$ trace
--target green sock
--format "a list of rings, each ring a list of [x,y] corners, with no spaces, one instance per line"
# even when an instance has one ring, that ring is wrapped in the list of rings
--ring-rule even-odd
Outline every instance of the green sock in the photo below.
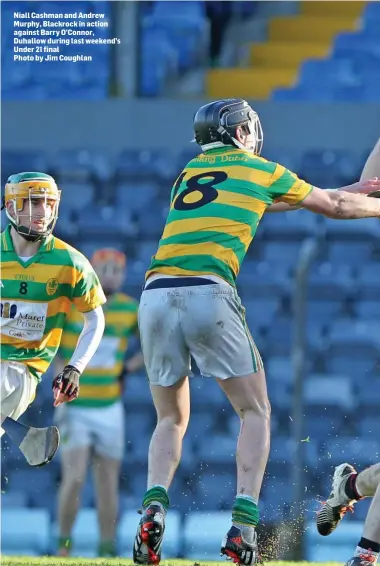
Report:
[[[58,539],[58,549],[67,549],[69,552],[71,549],[72,545],[72,541],[71,537],[64,537],[60,536]]]
[[[232,512],[232,522],[244,525],[256,527],[259,521],[259,511],[258,506],[256,502],[253,498],[245,496],[236,496],[235,501]]]
[[[114,541],[103,541],[99,544],[98,553],[100,557],[116,557],[117,555],[116,549]]]
[[[144,509],[154,502],[160,503],[166,511],[168,509],[170,502],[166,489],[162,486],[156,485],[146,491],[142,504]]]

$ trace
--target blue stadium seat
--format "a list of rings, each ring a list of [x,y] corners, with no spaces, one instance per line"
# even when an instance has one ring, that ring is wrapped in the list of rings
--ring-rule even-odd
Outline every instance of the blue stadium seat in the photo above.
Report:
[[[366,301],[374,301],[378,300],[378,286],[380,271],[380,262],[370,262],[368,261],[367,264],[363,263],[358,273],[357,282],[357,295],[361,300]],[[367,252],[368,259],[369,253]]]
[[[302,155],[299,170],[300,175],[312,180],[317,185],[316,175],[321,181],[320,186],[328,188],[334,188],[335,180],[339,175],[349,179],[353,178],[357,174],[358,166],[357,160],[354,154],[346,151],[327,151],[322,149],[306,150]]]
[[[373,384],[374,383],[372,379],[372,387],[357,387],[357,394],[358,402],[362,410],[370,411],[371,409],[375,410],[378,406],[380,402],[380,387]]]
[[[231,508],[236,491],[236,474],[232,473],[223,473],[217,470],[215,474],[210,472],[203,472],[199,481],[199,492],[202,503],[202,510],[206,510],[227,509]]]
[[[48,554],[50,542],[50,525],[48,512],[43,510],[19,508],[21,509],[2,509],[1,531],[2,551],[5,555],[18,555],[16,556],[30,555],[35,556]]]
[[[79,212],[82,209],[93,203],[95,195],[95,191],[93,186],[91,183],[83,182],[65,182],[62,186],[61,202],[66,209],[70,208]],[[86,214],[87,216],[87,209]]]
[[[294,462],[295,450],[296,446],[293,438],[278,436],[274,436],[271,441],[271,447],[269,459],[271,463],[276,462],[291,466]],[[304,462],[312,466],[316,466],[318,462],[318,452],[316,442],[303,442],[303,454]],[[265,483],[271,483],[271,478],[268,478]]]
[[[112,206],[104,206],[92,204],[87,206],[85,214],[80,214],[78,218],[78,224],[81,235],[87,238],[95,238],[104,241],[104,239],[119,241],[121,236],[133,235],[135,230],[130,213],[126,208],[122,209]]]
[[[158,185],[151,181],[147,182],[141,181],[140,182],[136,181],[126,181],[116,186],[116,205],[122,208],[127,207],[129,211],[140,211],[144,213],[152,207],[152,202],[155,198],[158,192]]]
[[[140,86],[142,95],[147,96],[157,96],[163,94],[165,85],[167,79],[176,72],[179,66],[179,56],[175,48],[170,41],[166,30],[158,29],[148,22],[144,22],[142,28],[141,51],[141,82]]]
[[[271,351],[272,355],[279,356],[284,356],[288,355],[291,350],[292,345],[293,333],[293,323],[291,318],[280,317],[276,319],[276,323],[269,328],[267,334],[267,339],[271,347]]]
[[[230,465],[235,467],[236,439],[228,435],[219,435],[215,434],[212,436],[205,436],[202,442],[200,442],[198,450],[198,458],[203,464],[214,465],[218,466],[219,464],[227,467]]]
[[[363,438],[367,438],[377,440],[379,439],[379,423],[377,418],[372,416],[367,417],[363,416],[358,422],[357,425],[359,433]]]
[[[334,354],[326,356],[325,361],[326,371],[333,373],[338,373],[346,375],[352,378],[356,378],[359,376],[364,380],[366,373],[370,372],[375,365],[377,357],[376,350],[370,356],[368,352],[363,356],[354,358],[347,354],[348,349],[335,355]]]
[[[343,313],[344,305],[343,301],[337,297],[330,300],[322,299],[315,299],[310,293],[310,300],[307,305],[308,319],[316,324],[324,325],[328,323],[336,317]]]
[[[109,179],[113,173],[112,167],[106,152],[94,150],[80,149],[73,150],[64,150],[55,155],[52,161],[52,167],[59,175],[65,179],[72,178],[79,180],[89,179],[91,173],[103,181]]]
[[[361,467],[376,463],[379,461],[380,453],[380,447],[378,439],[356,438],[339,436],[336,440],[330,440],[326,442],[326,451],[329,455],[329,462],[331,466],[339,464],[346,461],[352,462],[355,465]]]
[[[139,434],[144,435],[144,436],[152,433],[154,429],[155,422],[148,410],[145,410],[143,414],[135,405],[135,401],[129,398],[128,388],[126,394],[128,401],[127,409],[125,413],[125,427],[127,436],[133,437],[135,431],[139,431]],[[144,402],[147,402],[148,400],[147,396],[144,396]],[[127,387],[128,385],[128,380],[127,381]]]
[[[263,298],[271,300],[274,297],[281,297],[289,295],[291,291],[291,283],[289,275],[289,271],[291,259],[286,246],[283,250],[285,257],[281,256],[281,251],[283,247],[276,244],[266,244],[265,251],[272,260],[271,262],[266,256],[266,262],[258,262],[247,260],[243,263],[242,267],[238,280],[239,289],[244,302],[251,298],[258,299]],[[251,314],[247,310],[247,317]],[[277,261],[275,258],[277,252]],[[295,263],[293,255],[293,264]]]
[[[309,377],[305,380],[304,390],[305,400],[307,404],[319,405],[326,406],[331,405],[349,409],[354,406],[354,397],[352,384],[349,378],[341,375],[326,374],[320,375],[316,374]]]
[[[309,289],[310,295],[315,302],[321,300],[326,301],[341,301],[349,294],[352,289],[354,280],[350,266],[342,262],[335,264],[331,261],[312,265],[309,281]]]
[[[349,242],[337,242],[329,245],[328,252],[328,258],[332,265],[336,266],[339,265],[346,266],[350,264],[353,266],[359,267],[368,262],[371,256],[371,247],[368,242],[357,242],[353,243]]]
[[[187,558],[191,560],[220,561],[220,548],[221,536],[229,530],[231,522],[231,516],[230,511],[195,511],[185,517],[184,530],[184,553]]]
[[[157,1],[154,5],[154,9],[151,15],[146,18],[145,25],[154,27],[165,31],[171,44],[178,52],[180,68],[187,69],[195,62],[197,53],[201,45],[205,45],[205,41],[208,28],[207,22],[204,15],[204,7],[202,2],[190,2],[185,4],[180,2],[175,2],[171,5],[167,5],[165,2]]]
[[[304,238],[311,236],[317,233],[318,229],[319,220],[315,214],[296,210],[298,211],[287,212],[280,214],[276,213],[263,215],[264,217],[261,226],[265,231],[265,235],[266,241],[286,239],[286,241],[293,240],[299,241]]]
[[[171,174],[173,166],[171,165],[172,161],[170,155],[165,150],[149,149],[142,150],[138,149],[133,150],[129,149],[124,151],[118,156],[116,164],[116,173],[120,179],[130,179],[137,176],[139,178],[149,176],[155,178],[157,175],[166,177],[168,170]]]
[[[250,299],[244,300],[244,307],[249,315],[250,321],[255,320],[255,326],[263,326],[267,327],[271,324],[280,309],[280,303],[277,297],[272,298],[274,299],[267,298],[261,299]],[[253,330],[251,327],[251,333]]]
[[[380,234],[379,224],[375,218],[370,218],[351,220],[340,222],[334,219],[324,218],[323,227],[327,237],[331,241],[343,241],[351,247],[351,242],[363,240],[368,249],[368,241],[372,239],[374,240],[378,238]]]
[[[150,266],[152,256],[156,254],[158,247],[158,242],[155,240],[146,240],[140,242],[137,246],[137,254],[139,259],[144,265],[145,271]]]
[[[139,214],[139,225],[142,233],[149,241],[154,239],[157,241],[161,236],[163,232],[164,227],[167,213],[162,210],[162,208],[159,201],[151,201],[145,208],[140,209]]]
[[[376,301],[369,301],[363,300],[365,301],[357,301],[354,306],[355,311],[358,318],[365,320],[380,320],[380,302]]]
[[[358,354],[361,349],[366,352],[370,352],[380,347],[380,337],[378,331],[377,321],[370,321],[338,320],[331,324],[329,331],[330,346],[340,349],[346,347],[348,352],[349,350],[353,356],[355,350]]]
[[[273,381],[280,381],[290,383],[293,381],[293,376],[294,372],[293,363],[290,356],[285,356],[281,357],[275,356],[271,356],[265,365],[266,367],[267,378]]]
[[[1,156],[2,175],[7,177],[11,174],[28,171],[32,171],[47,172],[47,163],[45,155],[41,152],[37,151],[11,151],[3,150]]]
[[[11,509],[26,508],[28,503],[27,495],[26,495],[25,491],[15,491],[9,490],[1,494],[1,505],[2,509]]]
[[[139,404],[146,404],[151,402],[151,396],[148,381],[146,376],[144,373],[140,373],[129,376],[126,382],[125,393],[129,403],[133,403],[134,407]]]
[[[299,243],[290,243],[270,242],[262,246],[262,250],[263,258],[267,264],[269,270],[280,270],[281,267],[294,268],[298,260],[301,247]]]
[[[326,406],[330,408],[333,407],[333,413],[323,410],[321,419],[321,405],[323,405],[323,400],[321,399],[320,405],[314,405],[316,410],[312,412],[312,407],[309,406],[304,417],[304,425],[305,437],[310,437],[310,442],[314,444],[316,442],[324,442],[330,438],[335,438],[342,430],[344,422],[344,418],[348,411],[345,406],[341,409],[342,413],[338,408],[339,402],[334,405],[330,404]],[[318,466],[318,461],[314,463]],[[318,415],[316,413],[318,409]]]
[[[199,408],[209,408],[214,407],[219,409],[228,404],[225,396],[222,390],[212,378],[196,376],[190,379],[190,393],[193,405]]]
[[[325,84],[327,85],[339,85],[355,86],[357,82],[357,76],[351,60],[349,59],[335,59],[315,60],[311,59],[302,63],[300,69],[299,84],[304,85],[308,84],[316,88],[323,88]]]

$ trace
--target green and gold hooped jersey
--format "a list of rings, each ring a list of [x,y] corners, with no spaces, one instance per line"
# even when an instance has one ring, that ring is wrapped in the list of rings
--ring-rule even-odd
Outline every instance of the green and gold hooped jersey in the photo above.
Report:
[[[96,274],[87,259],[79,252],[61,240],[51,236],[46,239],[35,256],[24,263],[15,252],[9,226],[1,235],[1,286],[0,290],[1,350],[1,360],[14,361],[26,364],[33,375],[40,381],[42,375],[48,368],[58,350],[66,317],[73,303],[80,312],[88,312],[105,303],[106,299]]]
[[[138,332],[138,301],[122,293],[118,293],[108,298],[107,304],[104,309],[105,319],[105,331],[101,342],[97,350],[80,379],[80,397],[71,403],[76,406],[100,407],[109,405],[120,399],[121,389],[119,377],[122,372],[125,355],[130,337]],[[71,357],[75,349],[78,337],[83,327],[83,318],[76,309],[72,309],[69,313],[63,334],[59,355],[67,362]]]
[[[153,273],[161,273],[171,275],[217,275],[233,285],[238,274],[247,250],[254,236],[260,220],[267,207],[276,201],[282,201],[292,205],[297,205],[302,202],[312,189],[311,185],[301,180],[294,174],[280,165],[266,160],[247,151],[227,147],[208,151],[191,160],[178,178],[172,190],[170,209],[157,253],[153,257],[146,278]]]

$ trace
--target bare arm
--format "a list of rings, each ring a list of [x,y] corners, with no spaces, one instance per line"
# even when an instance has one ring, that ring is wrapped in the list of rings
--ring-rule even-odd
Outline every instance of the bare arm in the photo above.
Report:
[[[374,177],[380,177],[380,138],[372,151],[369,156],[366,162],[361,175],[361,180],[370,179]]]
[[[369,198],[363,194],[356,194],[343,191],[328,191],[314,187],[307,197],[303,200],[303,208],[311,211],[335,219],[355,219],[371,217],[380,217],[380,203],[379,199]],[[375,191],[380,189],[380,181],[373,181],[372,190]]]
[[[366,180],[362,178],[359,182],[351,185],[345,186],[335,189],[317,189],[322,190],[326,193],[330,193],[334,194],[339,191],[340,192],[346,192],[356,194],[360,194],[367,195],[374,191],[379,189],[374,188],[372,183],[369,179],[366,183]],[[286,212],[303,208],[305,208],[304,203],[294,206],[288,204],[284,202],[276,202],[268,207],[265,212]],[[377,157],[373,162],[374,165],[377,165],[377,176],[380,177],[380,142]],[[375,170],[375,167],[372,168]]]

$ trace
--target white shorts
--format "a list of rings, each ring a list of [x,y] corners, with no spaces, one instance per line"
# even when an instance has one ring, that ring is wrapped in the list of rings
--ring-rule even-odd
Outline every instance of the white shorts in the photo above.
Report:
[[[65,451],[88,447],[94,450],[94,452],[103,457],[122,460],[124,454],[125,440],[125,427],[124,408],[121,401],[118,401],[109,406],[103,407],[86,407],[80,406],[76,407],[69,404],[65,404],[61,405],[55,409],[55,421],[60,431],[61,439],[61,451]]]
[[[192,356],[203,376],[223,379],[246,376],[262,369],[262,361],[256,346],[252,339],[245,321],[245,311],[236,290],[226,283],[199,285],[145,289],[142,294],[139,307],[139,323],[140,337],[146,370],[151,385],[170,386],[185,376],[192,375],[190,367]],[[171,285],[191,278],[162,279],[162,285]],[[146,288],[151,284],[149,279]]]
[[[0,378],[1,382],[1,422],[8,416],[16,420],[25,412],[34,399],[37,385],[37,381],[35,377],[31,375],[26,365],[15,361],[2,361],[0,366],[1,372]],[[1,428],[0,437],[5,433]]]

